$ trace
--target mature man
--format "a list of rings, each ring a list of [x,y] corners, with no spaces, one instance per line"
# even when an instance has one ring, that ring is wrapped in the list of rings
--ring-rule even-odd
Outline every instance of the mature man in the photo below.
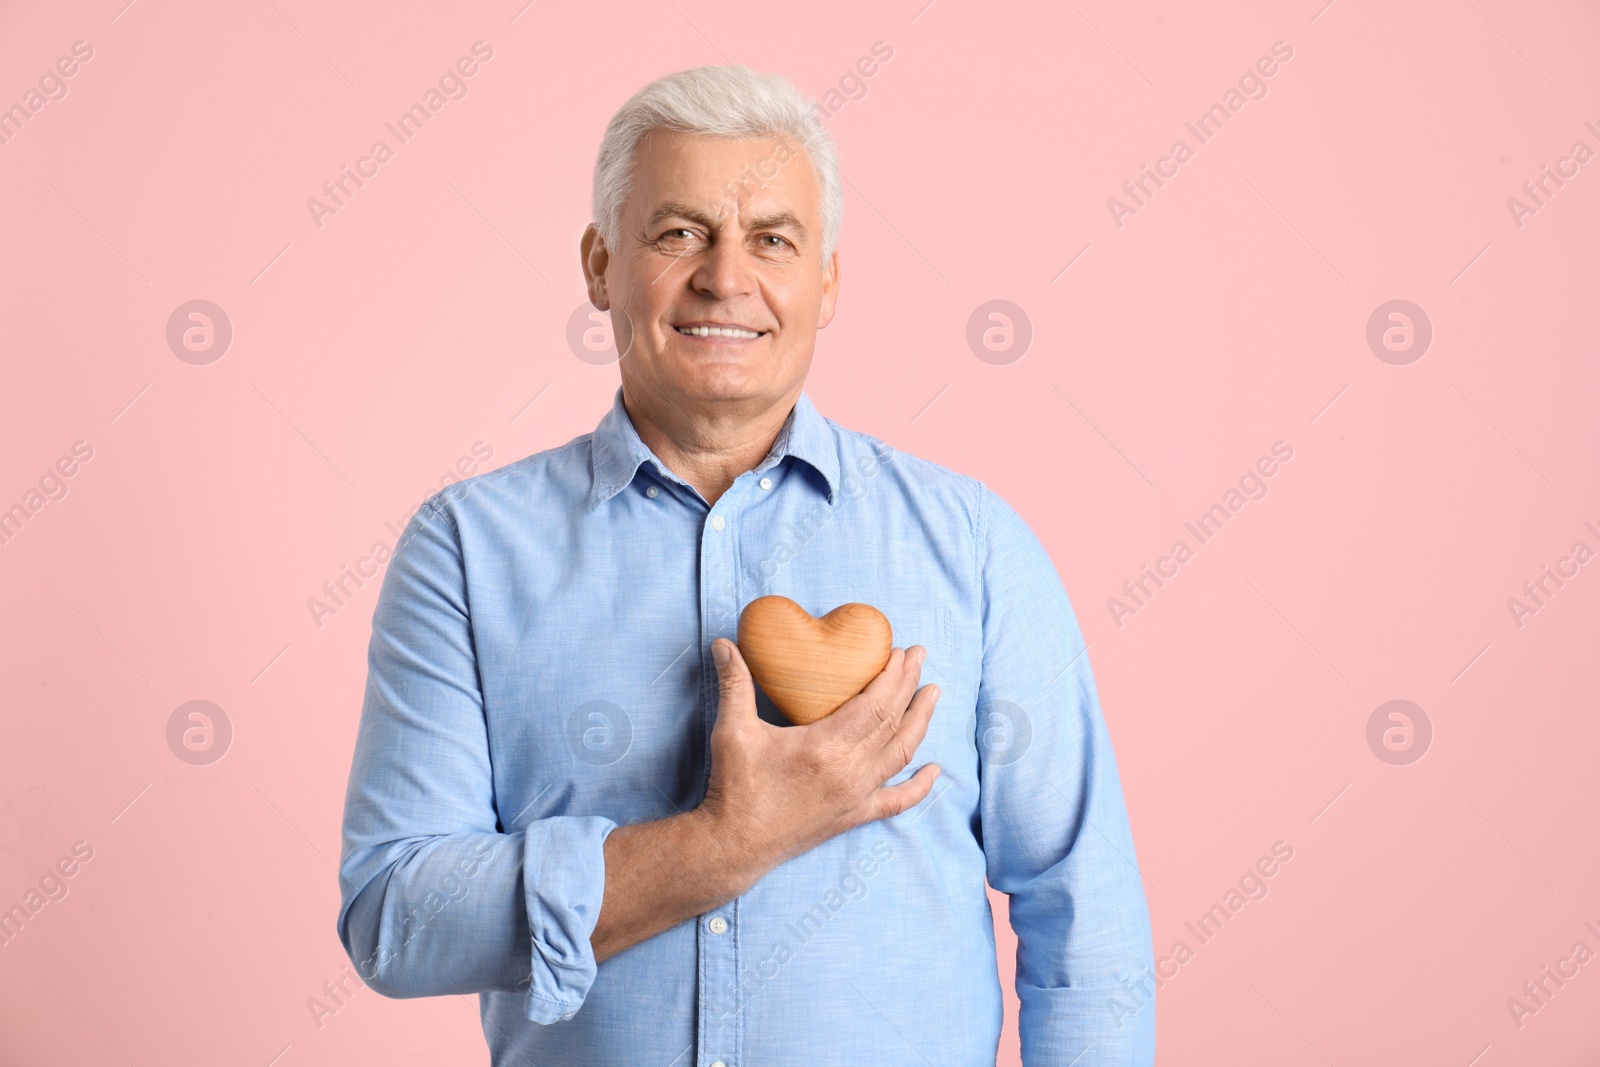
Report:
[[[1150,930],[1117,772],[1080,630],[1051,560],[1016,511],[983,484],[823,418],[803,390],[817,333],[835,314],[841,182],[833,144],[811,107],[787,81],[732,66],[669,75],[643,88],[613,117],[600,148],[582,260],[593,306],[612,315],[622,383],[594,432],[437,493],[410,522],[389,566],[375,611],[366,693],[345,810],[338,934],[365,982],[392,998],[477,992],[494,1063],[716,1067],[836,1064],[993,1064],[1003,1014],[986,880],[1010,898],[1025,1065],[1149,1064],[1154,1052]],[[817,617],[845,602],[868,602],[888,615],[896,643],[884,671],[827,719],[792,727],[754,684],[734,640],[742,606],[769,593],[791,597]]]

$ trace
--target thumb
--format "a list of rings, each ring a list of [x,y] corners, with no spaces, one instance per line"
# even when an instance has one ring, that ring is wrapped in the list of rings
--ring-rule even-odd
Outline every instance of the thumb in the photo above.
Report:
[[[712,655],[718,671],[719,695],[719,722],[723,717],[723,713],[731,712],[740,715],[755,715],[755,706],[753,682],[746,663],[735,643],[727,638],[719,638],[712,644]]]

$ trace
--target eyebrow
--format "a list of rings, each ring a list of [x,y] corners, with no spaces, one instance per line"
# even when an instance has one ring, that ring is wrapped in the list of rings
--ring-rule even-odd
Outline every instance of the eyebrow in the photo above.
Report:
[[[799,218],[789,211],[781,211],[750,219],[748,229],[773,229],[790,228],[803,238],[807,233],[806,228]]]
[[[683,218],[711,229],[716,227],[716,221],[697,208],[680,202],[669,201],[660,205],[647,221],[648,229],[669,218]],[[807,229],[795,214],[786,210],[771,213],[750,219],[747,228],[754,230],[790,228],[803,238],[807,235]]]

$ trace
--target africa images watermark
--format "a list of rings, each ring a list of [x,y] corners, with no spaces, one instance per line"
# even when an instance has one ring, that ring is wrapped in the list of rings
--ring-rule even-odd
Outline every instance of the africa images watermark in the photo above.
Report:
[[[37,879],[37,888],[30,887],[19,902],[0,913],[0,947],[7,947],[49,903],[64,900],[70,892],[69,880],[76,876],[95,856],[94,847],[84,840],[77,840],[72,846],[70,855],[63,855]]]
[[[322,995],[307,998],[306,1006],[318,1031],[324,1027],[326,1019],[339,1013],[350,1002],[355,992],[366,987],[347,961],[342,966],[337,978],[322,982]],[[348,987],[354,982],[354,990]]]
[[[353,565],[341,563],[337,577],[322,582],[322,597],[307,597],[306,604],[312,622],[318,630],[323,628],[327,617],[335,615],[355,599],[356,595],[368,582],[376,577],[391,558],[410,519],[428,498],[424,498],[395,519],[383,523],[391,538],[375,540],[365,553],[356,559]],[[493,446],[480,439],[472,444],[470,453],[460,456],[452,467],[446,469],[435,484],[442,490],[478,473],[481,464],[488,462],[494,455]]]
[[[1280,463],[1287,464],[1294,456],[1294,448],[1282,439],[1273,443],[1269,455],[1263,455],[1237,479],[1237,488],[1227,488],[1221,500],[1184,525],[1198,544],[1193,548],[1183,537],[1175,541],[1167,554],[1157,559],[1153,567],[1142,563],[1140,577],[1123,582],[1122,589],[1125,599],[1114,596],[1107,598],[1107,606],[1118,629],[1123,627],[1126,619],[1143,609],[1167,581],[1177,576],[1182,565],[1195,557],[1198,547],[1206,544],[1221,531],[1225,523],[1249,502],[1263,500],[1270,490],[1267,481],[1278,472]]]
[[[62,55],[38,77],[36,86],[30,86],[22,95],[20,100],[0,110],[0,146],[9,144],[35,116],[41,112],[47,104],[65,99],[69,92],[68,80],[80,72],[81,65],[90,61],[95,55],[93,46],[81,39],[72,43],[70,55]]]
[[[412,104],[391,122],[385,122],[384,126],[397,142],[395,148],[382,138],[374,140],[367,154],[357,158],[353,168],[341,163],[339,176],[322,184],[323,199],[314,196],[307,199],[307,208],[317,229],[323,229],[325,216],[338,214],[367,182],[377,176],[381,167],[395,156],[397,148],[411,141],[448,102],[464,99],[469,93],[468,80],[479,72],[481,63],[486,63],[494,57],[494,48],[481,39],[471,45],[471,55],[462,55],[438,77],[436,85],[425,90],[420,101]]]
[[[1541,564],[1539,577],[1523,581],[1522,596],[1507,597],[1506,606],[1517,629],[1524,629],[1526,617],[1538,614],[1569,581],[1579,575],[1581,566],[1595,558],[1595,551],[1581,538],[1573,543],[1567,554],[1556,558],[1553,569],[1550,564]],[[1593,521],[1585,521],[1584,528],[1600,541],[1600,531]]]
[[[1294,858],[1294,847],[1281,838],[1272,844],[1269,855],[1264,853],[1225,892],[1221,898],[1195,920],[1184,922],[1184,929],[1196,942],[1192,947],[1186,938],[1176,939],[1167,954],[1155,959],[1152,966],[1133,978],[1122,978],[1123,991],[1111,997],[1108,1006],[1119,1028],[1153,1001],[1155,991],[1178,975],[1182,966],[1192,961],[1200,948],[1215,940],[1225,925],[1250,902],[1264,900],[1269,892],[1268,881]]]
[[[1141,164],[1139,177],[1124,181],[1122,188],[1126,200],[1113,196],[1107,199],[1106,204],[1112,223],[1120,230],[1125,224],[1125,217],[1138,213],[1166,183],[1180,173],[1181,166],[1195,157],[1198,147],[1206,144],[1220,133],[1226,123],[1250,101],[1264,99],[1269,92],[1267,81],[1294,57],[1294,50],[1285,40],[1278,40],[1271,45],[1271,55],[1260,56],[1237,80],[1237,87],[1231,86],[1222,94],[1221,101],[1212,105],[1193,121],[1185,121],[1184,127],[1197,143],[1192,147],[1185,138],[1175,139],[1167,155],[1160,156],[1153,165]]]
[[[1566,181],[1578,176],[1581,167],[1594,158],[1596,153],[1584,140],[1578,139],[1571,145],[1568,154],[1557,158],[1554,168],[1547,164],[1541,164],[1540,174],[1522,184],[1523,199],[1516,196],[1506,198],[1506,207],[1517,230],[1523,229],[1527,217],[1537,214],[1564,186]],[[1583,125],[1592,134],[1600,140],[1600,129],[1591,119]]]
[[[869,91],[868,80],[875,76],[894,56],[893,45],[881,39],[873,43],[870,54],[864,54],[837,79],[837,86],[830,86],[811,108],[819,120],[825,122],[835,116],[850,102],[865,99]],[[734,204],[742,206],[748,202],[751,189],[764,187],[776,177],[782,166],[798,158],[810,158],[786,140],[782,140],[769,154],[753,166],[741,165],[739,176],[724,183],[724,191]]]
[[[848,469],[842,472],[839,481],[840,501],[836,506],[820,501],[798,521],[787,521],[777,526],[770,550],[758,565],[759,575],[769,580],[775,577],[784,564],[795,557],[821,530],[832,522],[845,505],[866,496],[872,482],[895,453],[894,447],[873,438],[872,454],[860,457],[855,465],[860,477]]]
[[[1581,939],[1573,944],[1568,954],[1558,958],[1553,968],[1548,964],[1542,966],[1536,978],[1522,983],[1521,996],[1508,997],[1506,1003],[1511,1019],[1519,1031],[1525,1027],[1527,1017],[1535,1015],[1548,1006],[1550,1002],[1567,983],[1578,976],[1582,967],[1595,958],[1595,950]],[[1593,921],[1585,921],[1584,928],[1593,936],[1600,939],[1600,929]]]
[[[62,454],[37,480],[37,488],[30,487],[24,492],[20,501],[0,512],[0,546],[7,545],[20,534],[23,529],[48,503],[64,499],[70,491],[69,480],[94,457],[94,449],[87,441],[80,439],[71,446],[70,454]]]
[[[720,1012],[716,1021],[720,1027],[729,1016],[740,1011],[765,984],[775,979],[783,966],[793,959],[797,951],[812,939],[850,903],[863,899],[868,893],[868,883],[894,856],[894,849],[888,842],[879,840],[870,847],[875,860],[862,855],[854,861],[853,868],[839,878],[836,886],[827,889],[819,902],[793,920],[785,923],[783,928],[794,938],[795,944],[784,938],[779,938],[765,957],[746,966],[739,981],[729,980],[726,991],[733,995],[733,1003]]]
[[[459,858],[452,869],[441,878],[437,889],[431,890],[418,906],[412,907],[400,924],[404,935],[397,949],[387,946],[381,937],[375,951],[358,965],[357,971],[364,982],[370,982],[384,966],[398,958],[406,946],[427,928],[428,924],[450,905],[466,899],[470,892],[470,882],[485,866],[494,860],[504,835],[489,835],[481,838],[473,847],[470,855]],[[307,1008],[320,1026],[324,1014],[336,1014],[343,1004],[328,1005],[313,997],[307,999]]]

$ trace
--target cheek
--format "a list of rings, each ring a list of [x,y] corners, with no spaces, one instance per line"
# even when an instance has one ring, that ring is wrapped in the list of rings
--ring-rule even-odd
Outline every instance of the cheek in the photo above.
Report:
[[[617,285],[610,290],[613,330],[617,335],[637,329],[647,337],[664,336],[673,332],[667,323],[671,316],[666,313],[671,301],[665,288],[669,275],[661,275],[662,267],[658,264],[653,271],[642,275],[636,272],[627,277],[611,279]]]
[[[810,280],[791,275],[781,275],[769,280],[764,289],[767,305],[783,330],[787,332],[804,329],[815,322],[821,303],[820,285]]]

